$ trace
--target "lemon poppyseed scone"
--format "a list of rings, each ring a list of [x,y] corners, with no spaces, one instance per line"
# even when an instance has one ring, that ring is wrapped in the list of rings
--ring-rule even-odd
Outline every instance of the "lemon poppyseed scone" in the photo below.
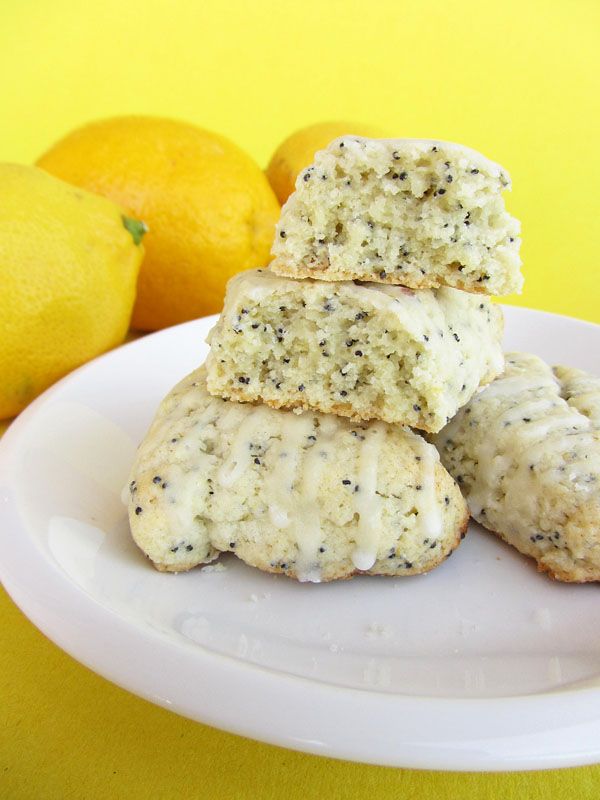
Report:
[[[273,407],[312,409],[359,419],[380,419],[387,422],[405,424],[427,431],[438,431],[462,404],[466,403],[481,384],[488,382],[503,370],[501,310],[486,298],[448,288],[418,291],[377,284],[332,283],[281,278],[270,272],[257,270],[239,274],[229,281],[223,313],[210,335],[211,351],[207,364],[209,390],[212,394],[240,401],[262,401]]]
[[[381,140],[348,136],[337,139],[316,155],[314,163],[298,175],[296,189],[282,209],[272,252],[274,259],[271,268],[280,275],[317,278],[330,281],[353,279],[401,285],[413,288],[434,288],[444,285],[479,293],[502,295],[521,290],[519,222],[507,213],[501,193],[511,185],[507,172],[475,151],[457,144],[428,140],[393,139]]]
[[[540,568],[557,580],[579,582],[600,581],[600,380],[581,371],[562,367],[551,368],[534,355],[515,353],[506,356],[506,372],[483,391],[475,396],[435,438],[443,462],[462,488],[472,516],[521,552],[536,559]]]
[[[382,423],[358,424],[332,416],[275,410],[263,405],[238,404],[210,396],[207,391],[203,367],[184,379],[164,400],[139,451],[129,479],[129,519],[134,540],[159,570],[179,572],[214,560],[221,551],[231,551],[248,564],[270,572],[281,572],[300,580],[323,581],[349,577],[358,571],[389,575],[407,575],[429,571],[453,551],[466,528],[468,513],[460,491],[441,464],[435,448],[407,429]]]

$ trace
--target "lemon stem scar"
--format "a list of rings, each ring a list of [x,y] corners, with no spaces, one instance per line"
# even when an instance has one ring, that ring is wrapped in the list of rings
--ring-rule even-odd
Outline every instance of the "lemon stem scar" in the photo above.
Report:
[[[144,235],[148,230],[147,225],[142,221],[122,215],[123,225],[131,235],[136,246],[140,244]]]

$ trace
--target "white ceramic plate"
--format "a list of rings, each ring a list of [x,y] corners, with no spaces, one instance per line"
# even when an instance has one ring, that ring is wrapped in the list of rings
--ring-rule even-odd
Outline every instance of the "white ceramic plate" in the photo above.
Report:
[[[179,575],[156,573],[132,543],[120,495],[135,451],[163,395],[206,356],[204,338],[214,319],[202,319],[141,339],[81,368],[43,395],[14,423],[0,442],[0,575],[9,593],[34,623],[63,649],[103,676],[153,702],[200,721],[264,741],[319,754],[381,764],[449,770],[500,770],[559,767],[600,761],[600,650],[598,585],[562,586],[537,573],[530,562],[475,525],[453,558],[428,575],[393,580],[366,576],[335,584],[309,585],[250,569],[229,555],[222,558],[223,569],[209,568]],[[506,308],[507,349],[530,349],[554,363],[565,362],[600,373],[600,326],[529,310]]]

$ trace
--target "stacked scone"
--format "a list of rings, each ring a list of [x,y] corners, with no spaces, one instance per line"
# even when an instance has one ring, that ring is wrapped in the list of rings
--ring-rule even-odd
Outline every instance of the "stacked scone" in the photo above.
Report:
[[[178,385],[163,402],[133,468],[130,487],[130,520],[135,540],[160,570],[179,571],[212,561],[223,551],[231,551],[253,566],[312,582],[347,577],[355,573],[406,575],[429,571],[454,550],[466,528],[468,513],[459,488],[441,464],[437,451],[418,431],[436,435],[473,396],[503,371],[501,312],[486,295],[520,290],[518,222],[507,214],[501,195],[510,183],[503,169],[472,150],[443,142],[342,137],[316,156],[314,164],[299,175],[295,191],[281,212],[270,268],[238,274],[229,284],[223,312],[210,337],[211,351],[206,364]]]

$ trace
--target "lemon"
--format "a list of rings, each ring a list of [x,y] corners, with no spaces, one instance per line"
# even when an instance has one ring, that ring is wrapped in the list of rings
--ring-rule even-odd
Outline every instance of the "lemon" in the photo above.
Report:
[[[294,190],[296,178],[300,171],[311,164],[315,153],[337,137],[348,134],[377,138],[385,136],[381,129],[373,126],[358,123],[340,122],[324,122],[300,129],[283,141],[275,151],[267,168],[266,175],[280,203],[283,204]]]
[[[67,372],[122,341],[127,331],[135,296],[136,281],[143,254],[141,239],[143,226],[110,201],[83,191],[61,181],[34,167],[0,163],[0,319],[2,323],[0,342],[0,418],[10,417],[18,413],[38,394]]]
[[[133,315],[133,327],[144,330],[157,329],[221,310],[226,281],[238,271],[265,265],[269,258],[279,206],[264,174],[252,159],[224,137],[183,122],[153,117],[120,117],[92,123],[69,134],[39,159],[38,165],[66,181],[108,197],[148,224],[149,232],[144,241],[146,252],[138,284],[138,295]]]

